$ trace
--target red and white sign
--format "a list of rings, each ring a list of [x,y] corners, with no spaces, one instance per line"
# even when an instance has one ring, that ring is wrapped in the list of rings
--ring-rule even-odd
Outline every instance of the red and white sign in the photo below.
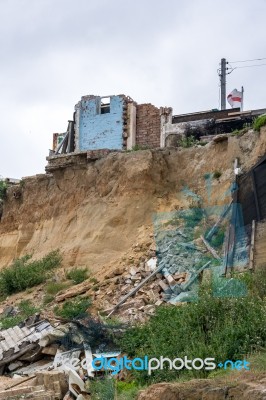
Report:
[[[227,96],[227,100],[229,104],[230,104],[232,108],[241,107],[242,103],[242,98],[243,94],[236,89],[235,89]]]

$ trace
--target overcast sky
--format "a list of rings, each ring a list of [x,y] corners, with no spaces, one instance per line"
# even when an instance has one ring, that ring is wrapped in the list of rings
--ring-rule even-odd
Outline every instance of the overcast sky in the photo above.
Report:
[[[150,102],[157,106],[172,106],[175,114],[219,108],[219,82],[217,71],[221,57],[225,57],[229,61],[253,59],[266,57],[266,35],[265,26],[266,0],[236,0],[232,1],[200,0],[100,0],[0,0],[1,23],[0,28],[0,103],[1,111],[0,134],[0,175],[17,178],[44,172],[48,150],[52,145],[52,132],[65,132],[68,119],[72,118],[74,107],[82,95],[91,94],[105,95],[125,93],[139,103]],[[243,85],[245,89],[244,109],[266,108],[266,91],[265,86],[266,66],[261,67],[236,69],[227,78],[227,93]],[[233,65],[243,66],[259,63],[251,62]]]

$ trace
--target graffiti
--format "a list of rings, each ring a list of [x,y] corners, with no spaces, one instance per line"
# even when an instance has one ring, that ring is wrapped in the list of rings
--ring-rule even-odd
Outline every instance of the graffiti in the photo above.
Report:
[[[198,299],[199,283],[202,275],[211,280],[213,295],[220,297],[235,297],[244,296],[248,293],[245,284],[233,276],[235,272],[245,270],[248,262],[247,236],[243,221],[241,205],[231,202],[231,197],[237,188],[233,185],[223,193],[219,200],[216,196],[213,189],[213,175],[208,173],[204,177],[206,186],[207,206],[203,206],[203,199],[184,184],[182,191],[183,196],[188,200],[189,208],[177,211],[158,213],[153,217],[157,255],[159,266],[162,266],[162,272],[165,283],[163,296],[164,300],[173,304],[185,301],[194,301]],[[222,199],[224,206],[211,205]],[[186,275],[185,282],[180,283],[179,277]]]

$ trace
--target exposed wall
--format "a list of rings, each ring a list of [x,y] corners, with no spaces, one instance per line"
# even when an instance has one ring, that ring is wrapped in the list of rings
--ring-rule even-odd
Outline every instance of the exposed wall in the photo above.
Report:
[[[136,123],[136,144],[140,146],[146,146],[152,148],[160,147],[160,131],[161,127],[160,114],[160,109],[151,104],[141,104],[137,106]]]
[[[101,96],[84,96],[78,104],[76,108],[77,112],[76,139],[76,148],[79,151],[94,150],[107,148],[110,149],[123,149],[123,115],[124,99],[120,96],[110,96],[110,112],[102,114],[101,111]]]

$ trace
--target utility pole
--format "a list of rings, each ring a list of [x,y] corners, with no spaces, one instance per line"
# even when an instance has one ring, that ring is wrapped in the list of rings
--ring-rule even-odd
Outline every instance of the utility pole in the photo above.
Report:
[[[221,60],[221,71],[220,75],[221,87],[221,110],[225,110],[226,108],[226,63],[227,65],[226,60],[227,59],[223,58]]]

